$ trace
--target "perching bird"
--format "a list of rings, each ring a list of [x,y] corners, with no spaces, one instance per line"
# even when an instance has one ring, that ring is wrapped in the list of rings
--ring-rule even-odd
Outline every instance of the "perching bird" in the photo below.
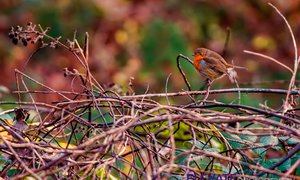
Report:
[[[200,74],[202,76],[211,82],[216,79],[220,78],[226,75],[228,76],[231,82],[235,82],[234,81],[237,76],[236,72],[235,72],[234,68],[246,69],[246,68],[238,66],[232,65],[226,62],[222,56],[215,52],[211,50],[204,48],[197,48],[194,53],[194,58],[193,62],[194,66]]]

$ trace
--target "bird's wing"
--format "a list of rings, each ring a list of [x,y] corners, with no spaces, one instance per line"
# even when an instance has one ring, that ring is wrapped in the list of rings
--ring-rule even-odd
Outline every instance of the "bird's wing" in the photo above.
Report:
[[[224,64],[217,59],[213,57],[208,57],[210,58],[206,58],[202,59],[205,61],[205,68],[213,69],[214,70],[219,72],[223,74],[223,73],[227,73],[227,69],[225,65],[226,64]]]

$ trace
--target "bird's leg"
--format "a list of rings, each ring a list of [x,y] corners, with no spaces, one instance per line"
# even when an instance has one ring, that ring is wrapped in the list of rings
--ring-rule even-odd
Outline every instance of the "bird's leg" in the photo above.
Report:
[[[208,80],[205,80],[204,84],[199,88],[199,91],[203,91],[203,90],[207,89],[208,85]]]
[[[211,87],[212,81],[210,79],[206,79],[206,83],[205,83],[207,91],[206,89],[206,93],[204,99],[201,101],[200,105],[203,105],[207,99],[209,95],[209,92]]]

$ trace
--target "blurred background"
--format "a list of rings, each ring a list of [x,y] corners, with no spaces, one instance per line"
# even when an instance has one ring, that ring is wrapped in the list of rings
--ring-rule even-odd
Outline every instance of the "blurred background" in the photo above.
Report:
[[[178,54],[183,54],[191,58],[194,50],[198,47],[205,47],[220,53],[223,51],[228,27],[232,30],[225,58],[227,62],[246,67],[249,70],[238,70],[240,87],[255,87],[286,88],[289,83],[275,83],[279,80],[289,80],[291,76],[290,72],[274,63],[256,56],[245,54],[242,50],[250,50],[262,53],[275,58],[292,68],[294,55],[291,37],[283,20],[267,3],[271,2],[283,13],[289,22],[295,34],[296,40],[299,40],[300,32],[300,0],[213,0],[191,0],[187,1],[175,0],[79,0],[1,0],[0,5],[0,64],[1,68],[0,85],[6,87],[10,90],[16,90],[16,82],[14,74],[14,68],[22,69],[30,55],[38,48],[35,44],[27,47],[13,45],[7,35],[10,27],[18,25],[25,26],[29,22],[36,24],[41,24],[43,28],[51,27],[50,35],[54,37],[62,36],[62,42],[73,38],[74,31],[77,31],[77,38],[81,44],[84,40],[84,35],[87,31],[90,36],[90,55],[89,60],[92,73],[100,83],[108,86],[112,83],[118,84],[122,89],[128,87],[128,82],[132,81],[134,92],[138,94],[143,93],[149,88],[149,92],[164,92],[167,77],[171,74],[168,84],[168,92],[180,91],[187,88],[176,66],[176,58]],[[33,78],[57,90],[65,90],[72,83],[63,76],[63,68],[83,70],[81,66],[69,52],[62,48],[54,49],[46,48],[34,55],[26,66],[24,72]],[[189,63],[182,61],[182,65],[193,90],[199,90],[204,81]],[[213,88],[234,88],[235,84],[230,84],[229,79],[225,77],[216,81]],[[245,95],[243,100],[249,103],[254,101],[265,100],[261,95]],[[1,100],[15,100],[17,96],[10,94],[4,94]],[[39,90],[40,86],[34,83],[28,83],[30,89]],[[258,83],[267,81],[273,83]],[[40,97],[42,101],[47,97]]]

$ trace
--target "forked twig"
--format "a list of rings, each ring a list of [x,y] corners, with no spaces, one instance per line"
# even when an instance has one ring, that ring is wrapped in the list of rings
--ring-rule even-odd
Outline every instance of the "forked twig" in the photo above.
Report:
[[[191,86],[187,79],[185,74],[182,69],[180,65],[179,58],[180,60],[180,57],[184,59],[193,65],[193,62],[187,57],[181,54],[179,54],[176,59],[177,59],[177,66],[186,84],[190,92],[191,90]]]
[[[278,64],[286,69],[292,73],[292,75],[288,89],[288,93],[287,94],[283,105],[283,109],[282,113],[286,113],[290,108],[291,107],[289,102],[290,100],[291,92],[295,84],[297,71],[299,65],[300,59],[300,57],[298,57],[298,53],[296,41],[291,27],[289,23],[282,13],[271,3],[268,3],[272,8],[276,10],[277,13],[281,16],[285,23],[290,33],[292,39],[294,50],[294,68],[293,70],[284,64],[273,58],[262,54],[250,51],[244,50],[244,52],[250,54],[262,57],[270,60]]]
[[[292,39],[294,50],[294,66],[293,75],[292,75],[288,89],[288,93],[285,100],[283,108],[283,113],[286,113],[290,108],[289,99],[290,101],[290,93],[295,84],[295,81],[298,68],[300,60],[299,61],[297,46],[293,31],[292,30],[291,25],[290,27],[289,23],[282,13],[272,4],[270,3],[268,3],[271,7],[275,9],[276,11],[282,18],[286,24],[287,27],[290,33]]]

